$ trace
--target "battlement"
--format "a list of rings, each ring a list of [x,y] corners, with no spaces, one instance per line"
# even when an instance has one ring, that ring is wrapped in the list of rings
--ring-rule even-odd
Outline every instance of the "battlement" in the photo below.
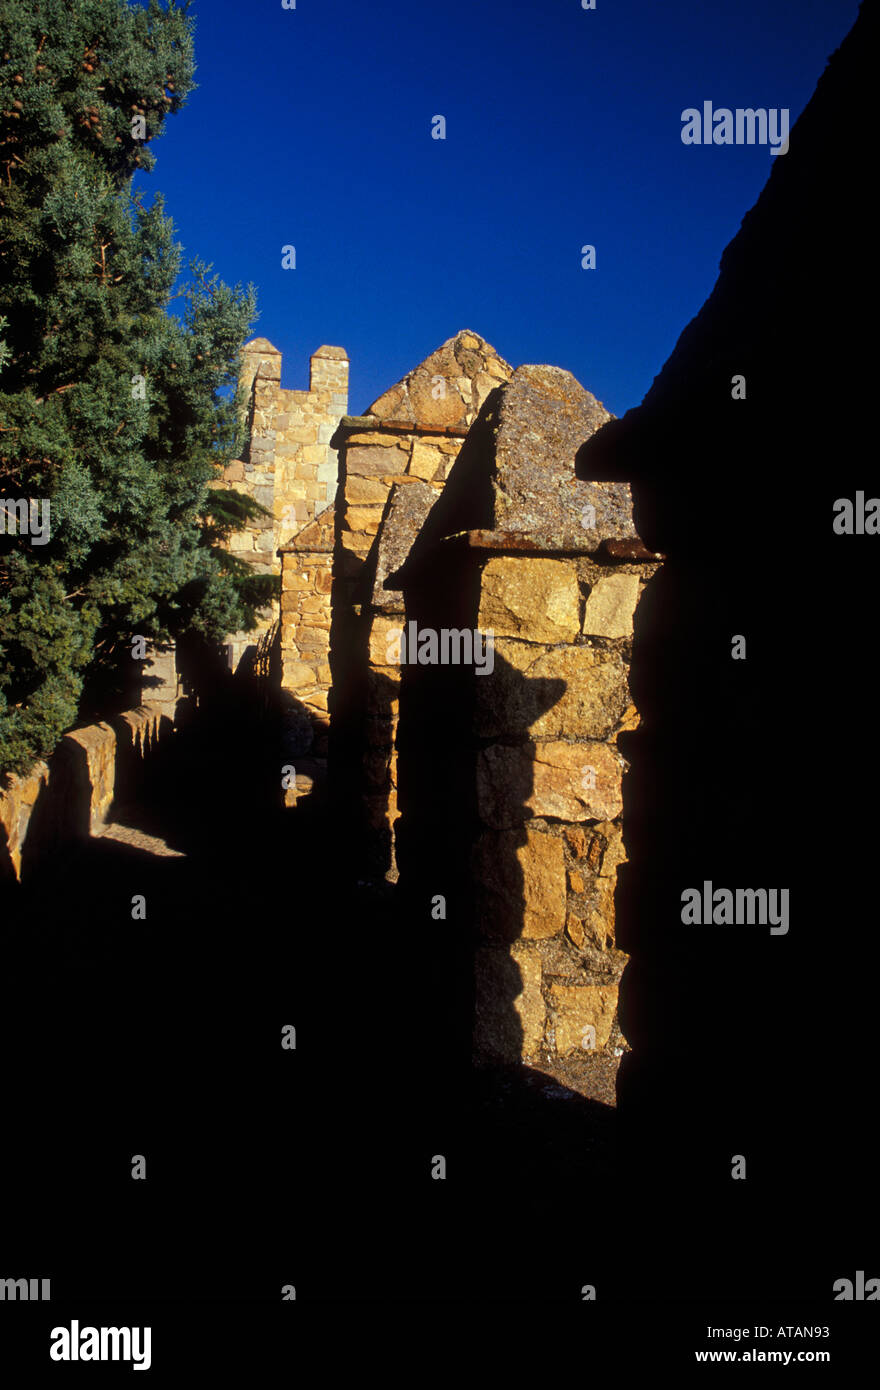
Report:
[[[282,388],[282,354],[266,338],[256,338],[244,346],[241,380],[246,392],[247,442],[242,458],[228,464],[221,486],[246,493],[269,512],[230,538],[230,553],[249,563],[257,574],[280,574],[279,549],[335,501],[338,471],[337,450],[329,443],[348,406],[349,360],[344,348],[322,344],[310,357],[309,390]],[[278,605],[271,606],[256,632],[231,636],[233,670],[237,668],[244,654],[279,617]]]

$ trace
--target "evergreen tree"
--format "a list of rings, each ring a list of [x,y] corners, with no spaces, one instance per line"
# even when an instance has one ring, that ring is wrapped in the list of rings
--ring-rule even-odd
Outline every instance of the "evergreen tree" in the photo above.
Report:
[[[124,0],[3,0],[0,30],[0,499],[45,499],[49,502],[50,540],[42,545],[10,524],[0,536],[0,771],[23,771],[75,722],[84,689],[112,688],[134,635],[165,642],[191,631],[212,642],[255,625],[256,610],[277,590],[277,580],[255,576],[218,546],[231,530],[263,510],[243,495],[209,489],[240,443],[239,353],[256,312],[253,289],[227,288],[200,262],[193,263],[180,318],[167,312],[182,259],[160,196],[148,207],[132,189],[133,176],[154,165],[148,145],[193,89],[193,45],[189,1],[133,5]]]

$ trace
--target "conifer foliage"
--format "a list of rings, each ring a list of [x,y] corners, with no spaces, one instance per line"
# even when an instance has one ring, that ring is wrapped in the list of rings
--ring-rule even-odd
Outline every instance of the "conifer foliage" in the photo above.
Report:
[[[0,12],[0,771],[23,771],[75,723],[85,692],[117,686],[135,634],[163,642],[192,632],[213,643],[251,626],[278,581],[252,576],[219,547],[219,541],[262,509],[242,495],[210,489],[240,443],[241,402],[235,390],[240,350],[256,313],[253,289],[227,288],[202,262],[192,262],[188,281],[178,287],[182,255],[159,195],[146,205],[132,178],[155,163],[148,145],[194,89],[193,22],[186,4],[116,0],[4,0]],[[13,522],[3,500],[49,506],[49,539],[42,540]],[[180,315],[168,312],[172,298],[182,298]]]

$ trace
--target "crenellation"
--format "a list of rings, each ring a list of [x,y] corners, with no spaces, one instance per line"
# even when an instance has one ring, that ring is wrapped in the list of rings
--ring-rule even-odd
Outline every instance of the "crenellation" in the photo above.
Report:
[[[348,359],[342,349],[323,347],[311,356],[309,392],[280,387],[280,355],[261,339],[245,357],[254,382],[248,456],[227,469],[226,484],[243,486],[271,514],[231,543],[255,565],[281,563],[281,601],[264,625],[279,619],[280,695],[287,711],[286,758],[306,758],[309,770],[285,796],[293,806],[331,771],[336,810],[361,853],[357,871],[369,880],[387,879],[416,901],[426,882],[448,890],[474,943],[475,1018],[469,1045],[478,1063],[545,1060],[618,1046],[617,988],[627,957],[616,945],[616,876],[626,857],[621,830],[626,762],[617,740],[640,723],[628,684],[635,610],[659,560],[635,533],[629,484],[576,477],[577,450],[613,417],[567,371],[542,365],[513,369],[479,336],[466,330],[450,339],[359,416],[347,416]],[[427,632],[451,634],[446,656],[404,658],[404,642]],[[478,635],[488,634],[479,666]]]
[[[280,574],[283,565],[278,551],[332,503],[336,492],[337,456],[329,442],[347,408],[348,359],[344,349],[323,345],[310,358],[310,390],[281,387],[281,353],[266,339],[258,338],[244,346],[241,382],[249,399],[247,411],[249,441],[242,460],[235,460],[225,471],[222,486],[235,486],[258,502],[269,513],[230,538],[229,550],[259,567],[258,573]],[[260,625],[251,633],[232,634],[228,641],[233,669],[237,670],[260,638],[286,611],[276,602],[262,612]]]

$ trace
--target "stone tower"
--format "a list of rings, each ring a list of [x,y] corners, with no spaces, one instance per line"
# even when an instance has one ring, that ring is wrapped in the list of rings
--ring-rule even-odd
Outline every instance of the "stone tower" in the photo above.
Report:
[[[257,338],[244,346],[242,378],[247,394],[248,441],[243,458],[229,463],[221,486],[248,494],[270,513],[230,538],[230,552],[250,564],[256,574],[281,574],[280,549],[335,501],[337,482],[337,453],[329,442],[347,409],[349,361],[344,348],[323,345],[311,356],[309,390],[281,388],[281,354],[267,339]],[[244,656],[279,619],[279,606],[275,604],[265,610],[260,626],[254,632],[233,634],[230,638],[232,669],[237,670]]]

